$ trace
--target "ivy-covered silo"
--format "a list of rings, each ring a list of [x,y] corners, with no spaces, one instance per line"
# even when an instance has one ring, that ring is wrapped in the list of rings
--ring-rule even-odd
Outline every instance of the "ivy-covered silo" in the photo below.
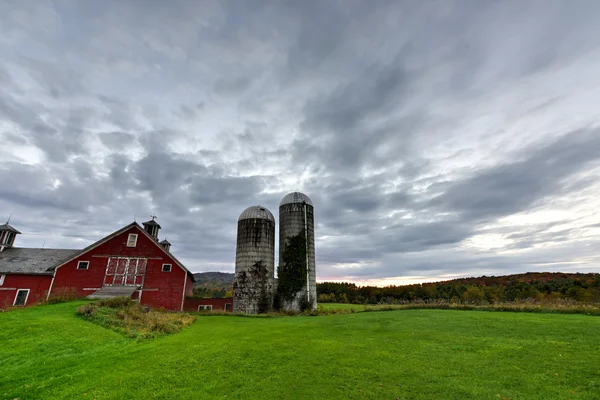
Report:
[[[285,310],[300,311],[307,309],[316,309],[317,305],[315,252],[314,237],[314,210],[313,203],[307,195],[296,191],[285,196],[280,203],[279,212],[279,259],[276,298],[279,307]]]
[[[235,278],[233,294],[233,311],[249,314],[253,314],[270,311],[273,304],[274,280],[275,223],[272,213],[263,206],[252,206],[243,211],[238,220],[238,227],[236,253]]]

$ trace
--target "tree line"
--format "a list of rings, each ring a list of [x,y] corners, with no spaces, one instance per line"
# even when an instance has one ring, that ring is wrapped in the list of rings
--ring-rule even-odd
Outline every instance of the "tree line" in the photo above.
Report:
[[[484,276],[477,278],[464,278],[448,281],[396,286],[377,287],[373,286],[359,286],[353,283],[341,282],[323,282],[317,284],[318,302],[325,303],[329,302],[363,304],[398,304],[414,302],[426,302],[443,301],[451,303],[486,304],[520,301],[548,301],[566,299],[586,303],[600,303],[600,274],[535,273],[500,276]]]

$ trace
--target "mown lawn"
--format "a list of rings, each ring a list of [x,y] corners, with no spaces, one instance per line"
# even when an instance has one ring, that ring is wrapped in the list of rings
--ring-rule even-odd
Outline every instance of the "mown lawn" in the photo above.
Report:
[[[76,317],[75,310],[80,303],[66,303],[0,313],[0,398],[15,399],[175,399],[503,399],[598,399],[600,391],[600,318],[593,316],[436,310],[413,310],[344,314],[314,317],[248,318],[225,316],[202,316],[190,327],[177,334],[150,340],[136,341]]]
[[[342,309],[353,309],[357,311],[361,311],[365,309],[365,306],[360,304],[355,304],[333,303],[319,303],[319,307],[320,306],[327,310],[328,309],[333,309],[337,310]]]

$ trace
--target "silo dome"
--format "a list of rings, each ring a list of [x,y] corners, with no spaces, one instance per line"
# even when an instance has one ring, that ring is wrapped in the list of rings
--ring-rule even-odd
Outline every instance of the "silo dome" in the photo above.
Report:
[[[275,222],[274,216],[269,210],[259,205],[257,206],[253,206],[249,207],[242,212],[238,218],[238,222],[242,220],[249,219],[264,219],[269,220]]]
[[[305,203],[309,205],[313,206],[313,204],[310,198],[306,195],[302,193],[298,192],[292,192],[287,195],[282,199],[280,203],[280,207],[284,205],[288,204],[301,203],[299,204]]]

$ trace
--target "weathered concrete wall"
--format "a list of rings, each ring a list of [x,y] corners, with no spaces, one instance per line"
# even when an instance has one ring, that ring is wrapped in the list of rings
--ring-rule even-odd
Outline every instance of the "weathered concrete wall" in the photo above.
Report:
[[[272,308],[273,294],[274,266],[275,231],[275,222],[268,219],[251,218],[238,221],[238,234],[237,238],[235,278],[233,296],[233,311],[251,314],[268,311]]]
[[[300,311],[301,305],[305,298],[310,303],[309,308],[316,309],[317,305],[315,249],[314,240],[314,209],[312,205],[299,203],[282,204],[279,209],[279,222],[280,226],[279,235],[279,261],[281,264],[283,257],[283,251],[289,238],[304,233],[306,225],[306,229],[308,268],[308,291],[305,283],[303,289],[297,293],[296,298],[292,301],[281,300],[281,307],[286,310],[295,311]]]

